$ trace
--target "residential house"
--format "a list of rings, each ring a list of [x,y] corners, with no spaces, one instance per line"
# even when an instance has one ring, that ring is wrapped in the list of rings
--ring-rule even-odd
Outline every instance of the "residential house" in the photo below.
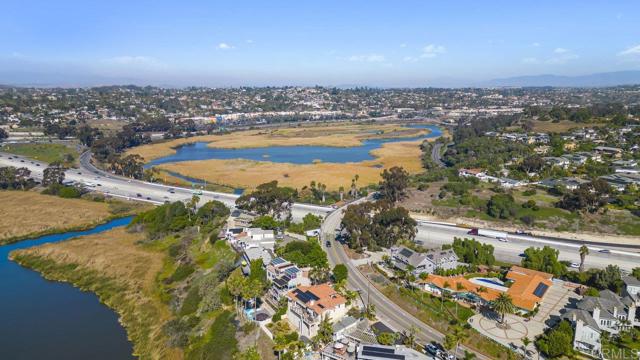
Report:
[[[306,272],[300,269],[295,265],[288,261],[280,257],[275,257],[266,267],[267,279],[272,283],[266,298],[274,304],[278,304],[279,300],[285,296],[290,291],[299,285],[310,286],[310,279],[306,276]]]
[[[507,189],[519,187],[524,186],[528,184],[526,181],[516,180],[517,179],[505,178],[503,177],[498,179],[498,182],[500,186]]]
[[[623,152],[623,150],[619,148],[613,147],[602,146],[598,146],[594,148],[594,152],[598,153],[612,157],[617,158],[621,157]]]
[[[600,329],[611,334],[617,334],[621,331],[627,329],[632,326],[640,326],[640,322],[636,320],[636,310],[639,303],[630,296],[626,295],[620,296],[607,289],[600,292],[598,297],[586,296],[576,305],[577,309],[585,311],[590,314],[593,319]]]
[[[582,179],[574,177],[565,177],[557,179],[546,179],[539,182],[538,185],[543,187],[552,188],[560,186],[565,188],[569,190],[573,190],[578,189],[581,185],[590,183],[589,180]]]
[[[252,213],[236,209],[231,213],[231,217],[234,227],[246,228],[250,227],[252,222],[257,218],[257,215]]]
[[[432,273],[437,269],[447,270],[456,268],[459,265],[457,256],[452,249],[446,250],[433,249],[423,253],[419,253],[404,246],[396,249],[392,249],[392,259],[394,266],[404,271],[408,270],[410,268],[412,269],[412,273],[417,276],[422,273]]]
[[[573,348],[576,350],[591,356],[598,357],[599,359],[601,352],[601,335],[602,331],[590,313],[584,310],[574,309],[563,315],[563,318],[567,320],[572,324],[574,331]]]
[[[570,160],[566,158],[562,157],[543,157],[543,159],[547,165],[556,166],[564,168],[567,168],[570,164]]]
[[[613,188],[619,191],[623,191],[630,186],[640,186],[640,174],[620,173],[614,173],[616,174],[607,175],[599,177],[599,178],[604,180]]]
[[[325,283],[320,285],[306,286],[299,285],[293,290],[287,293],[288,303],[287,318],[295,330],[302,336],[311,338],[317,335],[319,325],[323,318],[327,318],[336,323],[346,315],[348,309],[346,303],[346,299],[341,295],[330,285]]]
[[[477,168],[468,169],[462,168],[458,170],[458,175],[462,177],[475,177],[479,179],[484,179],[487,175],[485,171],[481,169]]]
[[[584,164],[589,158],[590,157],[577,153],[574,153],[570,154],[566,154],[562,155],[562,158],[564,158],[568,160],[571,165],[578,166]]]
[[[416,281],[423,290],[439,295],[445,292],[451,293],[456,300],[468,302],[479,306],[486,305],[497,298],[502,293],[507,293],[512,299],[513,303],[519,311],[525,313],[535,310],[544,297],[547,291],[552,285],[552,275],[547,273],[528,269],[513,265],[505,277],[512,282],[509,286],[497,279],[474,278],[468,279],[463,276],[451,276],[447,277],[430,274],[427,278]]]
[[[633,276],[624,276],[625,289],[622,297],[609,290],[602,290],[597,297],[591,296],[586,296],[576,304],[576,308],[569,309],[562,317],[571,322],[574,330],[573,348],[581,352],[599,358],[601,354],[601,338],[603,331],[614,335],[632,327],[640,327],[640,291],[640,281]]]
[[[617,168],[633,168],[638,166],[638,161],[636,160],[630,159],[632,160],[616,160],[611,163],[611,165]]]

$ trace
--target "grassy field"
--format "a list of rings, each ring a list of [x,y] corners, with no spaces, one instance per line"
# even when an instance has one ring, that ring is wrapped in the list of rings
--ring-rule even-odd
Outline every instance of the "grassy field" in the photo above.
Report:
[[[156,275],[162,268],[165,255],[161,252],[145,248],[136,244],[145,236],[140,233],[131,234],[122,229],[115,229],[108,232],[12,252],[9,257],[22,265],[40,272],[48,279],[69,282],[83,290],[95,292],[103,303],[112,308],[120,315],[120,321],[126,329],[134,348],[134,354],[142,359],[183,359],[183,353],[179,349],[168,348],[162,325],[173,316],[168,307],[160,301],[155,292]]]
[[[74,147],[61,144],[53,144],[55,143],[47,144],[26,143],[24,144],[7,144],[0,149],[5,152],[28,157],[30,158],[48,163],[56,162],[56,161],[64,163],[70,166],[75,164],[79,156]],[[70,162],[65,161],[67,156],[71,156],[74,160]]]
[[[120,217],[130,215],[148,206],[141,204],[115,201],[109,203],[78,199],[65,199],[54,196],[44,195],[31,191],[0,191],[0,240],[0,244],[18,241],[27,237],[32,237],[66,231],[89,228],[115,217]]]
[[[311,126],[302,126],[289,128],[253,130],[243,131],[222,135],[210,135],[172,140],[164,142],[140,146],[127,151],[131,154],[138,154],[148,161],[175,153],[175,149],[182,145],[197,142],[210,142],[209,147],[220,148],[240,148],[282,146],[296,146],[300,145],[313,146],[324,146],[347,147],[361,145],[362,140],[374,138],[408,137],[428,134],[429,130],[409,128],[396,124],[356,124],[340,125],[330,124],[321,125],[315,124]]]
[[[303,164],[277,163],[239,159],[227,160],[212,160],[192,161],[159,165],[159,168],[196,178],[205,180],[209,182],[233,187],[254,188],[258,185],[269,181],[276,180],[282,185],[300,188],[314,181],[326,184],[329,190],[337,190],[341,186],[349,188],[352,179],[355,175],[359,175],[358,185],[362,186],[379,182],[381,169],[396,166],[401,166],[411,173],[417,173],[422,171],[420,158],[421,154],[419,147],[421,141],[388,143],[371,152],[377,159],[354,163],[325,163]]]
[[[8,242],[12,239],[18,239],[27,235],[47,233],[55,229],[63,229],[87,227],[104,221],[112,215],[109,209],[109,205],[105,203],[93,202],[80,199],[65,199],[53,196],[44,195],[34,192],[12,191],[0,191],[0,240],[0,244]]]

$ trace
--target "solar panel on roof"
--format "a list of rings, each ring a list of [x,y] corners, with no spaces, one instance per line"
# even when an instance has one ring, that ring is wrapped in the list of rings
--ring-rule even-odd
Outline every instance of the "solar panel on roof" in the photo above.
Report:
[[[363,351],[375,351],[380,352],[395,353],[395,349],[393,348],[383,348],[374,346],[370,346],[364,345],[363,347]]]
[[[315,301],[320,299],[315,295],[312,293],[307,291],[303,292],[299,290],[298,289],[296,293],[298,298],[299,299],[303,302],[306,303],[310,301]]]
[[[387,352],[371,351],[372,350],[366,351],[362,350],[362,355],[367,356],[374,356],[380,358],[390,359],[403,360],[405,359],[405,356]]]
[[[544,283],[540,282],[542,283],[539,283],[533,293],[536,296],[540,298],[542,298],[546,292],[548,288],[548,285]]]
[[[285,274],[294,276],[296,274],[300,271],[297,267],[290,267],[292,268],[288,268],[284,271],[285,273]]]
[[[286,261],[280,257],[279,257],[272,259],[272,264],[275,265],[279,265],[285,263]]]
[[[405,248],[400,251],[400,254],[405,257],[410,257],[413,253],[412,251],[406,248]]]

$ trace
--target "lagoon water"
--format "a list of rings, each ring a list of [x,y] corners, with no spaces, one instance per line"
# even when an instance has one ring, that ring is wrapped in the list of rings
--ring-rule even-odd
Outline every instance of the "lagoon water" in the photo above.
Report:
[[[67,283],[49,281],[40,276],[37,272],[27,269],[8,259],[8,255],[12,250],[26,248],[42,244],[63,241],[74,237],[102,232],[113,228],[127,225],[132,220],[128,217],[115,220],[90,230],[45,236],[0,247],[0,359],[66,359],[70,360],[79,359],[109,360],[114,359],[132,359],[132,347],[126,336],[124,328],[119,324],[117,315],[112,310],[101,304],[95,294],[81,291]]]
[[[371,139],[363,141],[363,145],[351,147],[307,146],[280,146],[234,149],[209,148],[207,142],[198,142],[179,147],[175,154],[153,160],[146,165],[150,166],[162,164],[196,160],[223,159],[245,159],[259,161],[266,161],[283,163],[308,164],[318,161],[333,163],[359,162],[374,159],[370,152],[381,147],[385,143],[409,141],[439,137],[442,133],[441,129],[434,125],[411,125],[407,127],[430,129],[430,133],[424,136],[404,138]]]

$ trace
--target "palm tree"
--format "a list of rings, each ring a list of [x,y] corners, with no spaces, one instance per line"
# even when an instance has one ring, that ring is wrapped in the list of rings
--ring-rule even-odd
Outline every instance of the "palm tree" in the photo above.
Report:
[[[455,340],[456,342],[455,351],[455,355],[457,359],[459,344],[468,338],[468,334],[467,333],[463,328],[459,326],[455,326],[452,331],[451,334]]]
[[[365,309],[365,317],[369,320],[375,320],[376,314],[375,316],[376,310],[375,304],[371,304],[371,303],[367,305]]]
[[[326,266],[315,266],[310,270],[309,275],[309,277],[315,285],[316,284],[323,283],[327,281],[328,280],[330,271],[329,270]]]
[[[579,249],[580,261],[579,271],[582,272],[583,272],[584,268],[584,264],[586,256],[589,255],[589,250],[587,246],[586,245],[582,245]]]
[[[416,342],[416,337],[419,330],[414,324],[407,329],[403,333],[405,338],[404,343],[408,346],[412,348],[415,348]]]
[[[325,203],[325,193],[328,185],[320,183],[319,182],[318,187],[321,193],[322,199],[322,203]]]
[[[527,351],[528,347],[531,343],[531,340],[527,337],[525,337],[520,340],[522,341],[524,350],[525,356],[527,355]]]
[[[501,323],[504,324],[505,314],[510,314],[515,312],[515,307],[513,303],[512,299],[509,294],[504,293],[500,293],[496,299],[492,303],[493,308],[497,313],[501,315]]]
[[[447,281],[445,281],[443,285],[443,289],[441,291],[441,305],[440,310],[442,313],[442,309],[445,301],[449,294],[450,293],[446,290],[451,286],[449,282]]]
[[[341,186],[339,187],[340,201],[343,201],[344,195],[344,186]]]
[[[235,309],[237,314],[238,308],[238,299],[242,293],[245,286],[246,281],[244,277],[237,272],[233,272],[232,275],[227,278],[226,283],[227,288],[230,293],[234,298]]]

